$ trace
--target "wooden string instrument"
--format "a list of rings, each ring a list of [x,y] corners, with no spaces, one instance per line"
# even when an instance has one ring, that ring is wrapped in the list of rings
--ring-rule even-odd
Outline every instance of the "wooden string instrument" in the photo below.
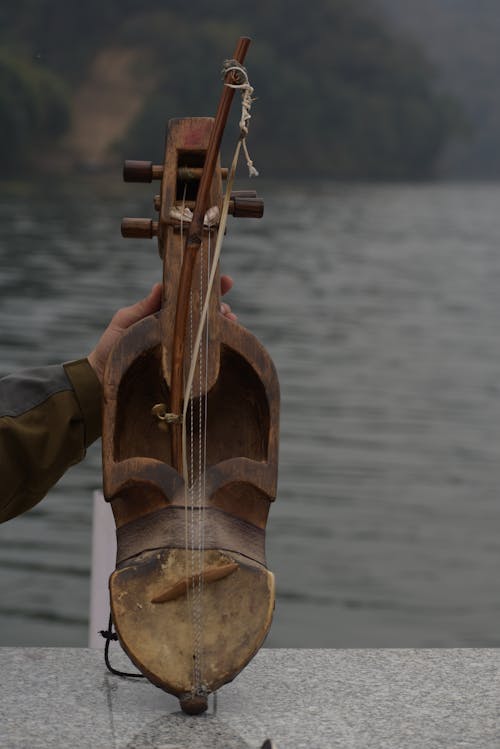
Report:
[[[185,712],[196,713],[206,709],[207,695],[233,679],[260,648],[269,629],[274,607],[274,577],[266,566],[264,539],[269,507],[276,494],[278,445],[279,387],[274,365],[262,345],[250,332],[221,314],[218,268],[209,302],[200,355],[196,357],[192,392],[183,393],[184,381],[193,356],[193,335],[199,326],[210,267],[209,253],[217,240],[219,226],[204,224],[206,210],[223,205],[222,185],[229,172],[220,167],[219,148],[234,90],[224,85],[216,117],[170,120],[167,129],[164,164],[159,167],[148,162],[125,162],[124,180],[162,183],[154,201],[158,219],[123,219],[122,234],[128,237],[156,237],[163,266],[162,310],[132,326],[111,351],[104,378],[103,449],[104,493],[114,512],[118,545],[116,569],[109,580],[113,621],[123,648],[140,671],[158,687],[178,697]],[[235,216],[262,216],[263,206],[254,193],[232,193],[228,211]],[[239,40],[233,59],[242,64],[250,41],[245,38]],[[187,224],[171,211],[192,207],[192,220]],[[242,80],[236,69],[226,73],[225,84]]]

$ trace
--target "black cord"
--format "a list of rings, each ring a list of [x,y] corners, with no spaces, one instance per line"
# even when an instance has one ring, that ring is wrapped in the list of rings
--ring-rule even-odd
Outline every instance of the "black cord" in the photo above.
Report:
[[[106,640],[104,651],[104,658],[106,666],[110,672],[121,677],[138,678],[145,678],[143,674],[139,673],[128,673],[120,671],[111,666],[109,658],[109,649],[110,641],[114,640],[118,641],[118,635],[113,630],[112,616],[110,612],[108,624],[108,629],[100,631],[101,636]]]

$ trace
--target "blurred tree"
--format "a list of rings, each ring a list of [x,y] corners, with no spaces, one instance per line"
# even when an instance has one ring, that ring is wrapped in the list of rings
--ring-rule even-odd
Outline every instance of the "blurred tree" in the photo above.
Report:
[[[498,42],[500,34],[500,8],[497,0],[421,0],[417,3],[413,0],[372,0],[384,13],[384,23],[392,28],[394,34],[414,39],[436,65],[439,71],[438,85],[453,95],[460,104],[467,118],[467,128],[462,138],[454,140],[441,156],[438,167],[439,173],[447,177],[498,178],[500,174],[500,104],[497,92],[500,73],[500,57],[498,53]]]
[[[61,80],[51,72],[22,58],[16,57],[0,49],[0,156],[4,168],[7,172],[30,161],[37,149],[42,147],[65,131],[69,120],[67,91]]]
[[[451,99],[433,91],[434,71],[414,45],[397,40],[359,4],[342,0],[317,0],[309,3],[305,13],[303,3],[286,0],[259,0],[235,10],[233,4],[223,0],[210,13],[210,20],[200,20],[198,3],[187,5],[171,0],[168,11],[144,12],[140,19],[135,15],[122,28],[123,37],[129,44],[141,36],[155,48],[158,85],[122,146],[123,151],[148,152],[167,116],[212,111],[219,84],[206,60],[222,59],[240,32],[248,33],[257,39],[251,50],[251,76],[263,115],[253,117],[251,135],[260,164],[265,164],[268,175],[316,175],[338,178],[419,178],[432,175],[435,162],[461,116]]]
[[[117,154],[134,154],[150,158],[161,157],[161,132],[168,117],[213,113],[221,83],[214,71],[214,61],[223,59],[241,33],[255,38],[249,61],[252,82],[259,98],[251,128],[251,144],[257,160],[268,175],[317,175],[335,178],[418,178],[432,175],[436,159],[455,129],[460,114],[452,101],[434,90],[434,72],[415,45],[396,39],[360,0],[310,0],[306,8],[296,0],[256,0],[250,5],[220,0],[209,8],[200,0],[170,0],[167,7],[163,0],[89,0],[83,5],[72,0],[19,0],[17,9],[4,12],[4,34],[36,53],[45,44],[47,65],[67,81],[76,82],[85,75],[86,68],[101,45],[119,45],[145,49],[153,63],[149,74],[155,85],[144,98],[143,109],[117,147]]]

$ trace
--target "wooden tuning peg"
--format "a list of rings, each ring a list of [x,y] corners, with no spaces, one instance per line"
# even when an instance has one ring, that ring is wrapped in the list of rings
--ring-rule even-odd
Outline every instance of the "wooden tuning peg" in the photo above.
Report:
[[[158,235],[158,222],[149,219],[141,218],[123,218],[121,225],[121,233],[124,238],[151,238]]]
[[[231,198],[232,200],[236,198],[257,198],[257,192],[254,190],[237,190],[231,192]]]
[[[163,173],[163,165],[155,165],[149,161],[125,160],[123,168],[123,178],[125,182],[148,183],[152,182],[152,180],[161,180]]]
[[[178,179],[182,182],[196,181],[201,179],[203,168],[201,167],[197,167],[181,166],[178,168],[177,175]],[[221,168],[221,179],[227,179],[228,173],[228,168]]]
[[[236,197],[231,200],[229,207],[229,211],[234,217],[255,218],[262,218],[264,211],[264,203],[262,199],[256,198]]]

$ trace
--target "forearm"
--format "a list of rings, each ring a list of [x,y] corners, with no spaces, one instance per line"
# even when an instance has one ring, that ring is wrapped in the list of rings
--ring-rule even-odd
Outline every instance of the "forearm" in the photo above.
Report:
[[[59,479],[68,467],[80,461],[84,456],[87,447],[100,436],[101,424],[101,386],[87,359],[67,364],[29,370],[0,379],[0,461],[2,479],[0,483],[0,522],[5,521],[33,507]]]

